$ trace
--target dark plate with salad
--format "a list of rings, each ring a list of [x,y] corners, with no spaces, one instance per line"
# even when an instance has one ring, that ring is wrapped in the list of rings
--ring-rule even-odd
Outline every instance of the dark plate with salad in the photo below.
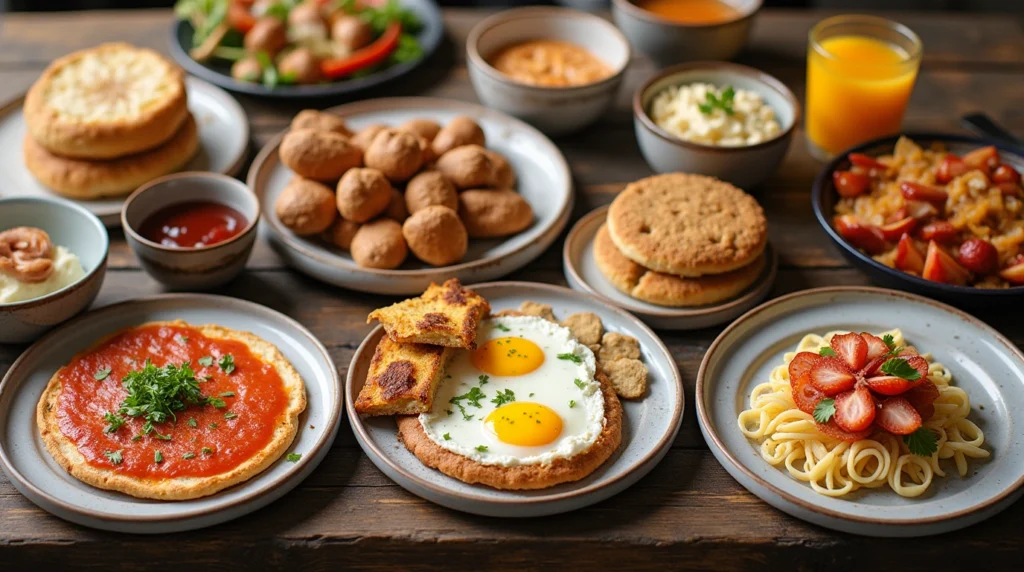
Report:
[[[231,91],[253,95],[288,98],[308,98],[343,95],[387,82],[411,71],[436,49],[443,34],[443,21],[437,5],[432,0],[178,0],[175,9],[178,19],[172,27],[171,54],[188,72]]]

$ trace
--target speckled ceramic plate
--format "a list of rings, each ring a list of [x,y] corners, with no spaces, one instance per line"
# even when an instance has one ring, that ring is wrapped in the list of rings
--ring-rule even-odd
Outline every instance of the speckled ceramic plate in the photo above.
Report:
[[[235,176],[244,165],[249,138],[249,124],[246,114],[234,98],[222,89],[197,78],[187,76],[186,81],[189,108],[196,120],[200,139],[200,151],[181,171],[209,171]],[[32,196],[61,197],[37,181],[23,164],[22,145],[26,129],[22,108],[24,95],[0,107],[0,149],[5,150],[0,155],[0,196]],[[124,196],[97,200],[71,200],[84,207],[97,216],[108,227],[119,227],[121,208],[128,194]]]
[[[641,400],[622,400],[624,415],[622,443],[610,459],[596,471],[582,480],[536,491],[503,491],[480,485],[469,485],[425,466],[399,442],[393,417],[361,417],[354,412],[353,403],[364,383],[371,358],[384,330],[380,327],[375,328],[359,347],[348,370],[345,403],[357,440],[372,462],[396,483],[420,497],[455,510],[488,516],[527,517],[547,515],[571,511],[599,502],[626,489],[646,474],[661,460],[672,444],[683,417],[684,399],[680,374],[670,352],[653,332],[633,316],[592,296],[580,294],[558,286],[520,282],[495,282],[471,287],[487,299],[493,311],[518,308],[522,302],[528,300],[551,305],[557,318],[583,311],[597,313],[606,329],[637,337],[642,349],[642,358],[650,371],[648,394]]]
[[[603,206],[582,217],[569,232],[563,247],[563,269],[567,282],[573,289],[595,295],[634,314],[652,327],[673,330],[692,330],[725,323],[734,319],[761,302],[769,293],[776,277],[778,266],[777,254],[769,242],[765,254],[767,263],[762,274],[753,285],[736,297],[717,304],[680,308],[656,305],[633,298],[619,291],[599,270],[594,255],[594,238],[607,216],[608,206]]]
[[[700,426],[713,453],[726,470],[747,489],[770,504],[798,518],[836,530],[871,536],[904,537],[937,534],[963,528],[992,516],[1018,499],[1024,491],[1024,441],[1021,429],[1020,405],[1024,402],[1024,355],[1005,337],[972,316],[932,300],[898,291],[861,287],[835,287],[802,291],[773,300],[751,311],[727,328],[710,347],[700,368],[695,392]],[[921,351],[930,353],[952,372],[952,383],[967,392],[972,406],[969,418],[985,432],[985,446],[993,455],[987,460],[969,460],[969,474],[961,480],[950,460],[942,462],[948,470],[945,477],[936,476],[929,490],[918,498],[904,498],[887,489],[863,489],[841,498],[824,497],[790,476],[785,469],[771,466],[760,457],[759,444],[746,438],[738,429],[737,414],[748,406],[752,386],[769,378],[770,372],[807,332],[823,334],[831,330],[880,331],[901,327],[906,339]]]
[[[440,283],[454,276],[466,283],[494,280],[527,265],[553,243],[569,221],[573,202],[571,175],[563,155],[550,140],[534,128],[519,120],[476,104],[433,98],[395,98],[371,100],[344,105],[328,110],[344,117],[354,131],[372,124],[396,125],[413,118],[431,119],[443,124],[460,115],[473,117],[485,131],[488,147],[505,155],[515,170],[518,178],[517,190],[532,206],[535,216],[533,224],[518,234],[501,239],[470,239],[469,250],[461,263],[444,267],[433,267],[419,262],[411,254],[403,266],[394,270],[378,270],[358,266],[349,254],[315,238],[297,236],[279,221],[273,207],[276,199],[294,174],[279,161],[278,149],[283,133],[276,136],[262,149],[250,168],[247,181],[263,204],[263,227],[272,245],[286,261],[300,271],[328,283],[365,292],[399,295],[419,294],[432,282]]]
[[[341,420],[342,387],[336,369],[325,348],[302,325],[275,311],[248,301],[212,295],[170,294],[149,297],[108,306],[81,316],[42,338],[17,360],[0,383],[0,464],[16,488],[31,501],[58,517],[90,527],[129,533],[164,533],[201,528],[236,518],[258,509],[283,496],[311,473],[330,448]],[[53,460],[42,443],[35,420],[35,407],[53,372],[94,341],[121,328],[153,321],[180,319],[196,325],[215,324],[251,332],[277,346],[304,379],[307,395],[307,409],[300,416],[299,432],[289,450],[303,456],[294,464],[281,459],[252,479],[208,497],[184,501],[153,501],[95,488],[76,480]]]

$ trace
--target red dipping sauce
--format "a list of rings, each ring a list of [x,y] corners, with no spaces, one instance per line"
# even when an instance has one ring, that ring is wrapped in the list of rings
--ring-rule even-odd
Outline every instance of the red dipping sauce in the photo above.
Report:
[[[140,228],[140,233],[144,238],[167,247],[178,248],[198,248],[217,244],[240,234],[246,227],[248,222],[243,215],[231,207],[214,202],[196,201],[176,204],[163,208],[144,220]]]

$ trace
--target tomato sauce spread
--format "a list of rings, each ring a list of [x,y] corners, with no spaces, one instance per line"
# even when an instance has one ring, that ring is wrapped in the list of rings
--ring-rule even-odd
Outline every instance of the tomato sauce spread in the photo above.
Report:
[[[61,391],[56,414],[59,428],[91,465],[102,468],[114,468],[120,473],[143,478],[199,477],[225,473],[251,458],[271,441],[274,431],[287,407],[288,397],[283,381],[273,366],[260,360],[240,341],[207,338],[195,327],[174,325],[152,325],[125,330],[87,354],[77,357],[60,372]],[[177,418],[153,424],[153,432],[143,436],[144,417],[121,416],[127,421],[113,432],[104,432],[110,423],[103,416],[108,412],[117,413],[128,392],[122,385],[123,376],[143,368],[148,358],[157,367],[190,362],[203,396],[218,397],[224,401],[223,409],[210,404],[190,405],[175,413]],[[228,374],[221,365],[223,357],[229,355],[233,358],[234,370]]]

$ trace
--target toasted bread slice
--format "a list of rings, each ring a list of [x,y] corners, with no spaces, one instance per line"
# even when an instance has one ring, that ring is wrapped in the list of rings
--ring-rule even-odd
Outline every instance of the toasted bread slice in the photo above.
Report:
[[[474,349],[479,322],[491,309],[486,300],[471,290],[463,287],[458,279],[453,278],[441,285],[431,284],[422,296],[405,300],[385,308],[378,309],[369,314],[367,321],[379,320],[392,340],[403,343],[416,343],[459,348]]]
[[[450,348],[427,345],[395,342],[387,336],[383,336],[376,349],[369,368],[366,380],[354,404],[357,413],[374,416],[381,415],[409,415],[430,411],[436,391],[448,361],[455,351]]]

